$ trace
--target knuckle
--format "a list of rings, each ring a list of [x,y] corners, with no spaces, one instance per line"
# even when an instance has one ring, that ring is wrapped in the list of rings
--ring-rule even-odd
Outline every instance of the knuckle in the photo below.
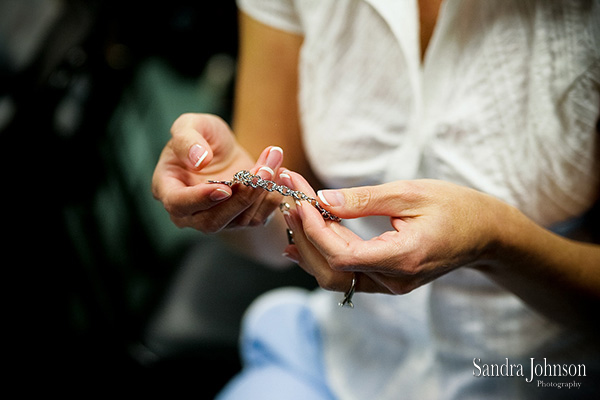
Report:
[[[386,277],[381,277],[381,283],[394,295],[403,295],[408,294],[420,286],[419,280],[409,276],[396,276],[394,277],[388,276]]]
[[[404,201],[408,203],[420,204],[425,201],[429,198],[431,194],[426,183],[422,181],[403,181],[398,184],[397,189],[397,193],[399,193]]]
[[[334,271],[338,272],[346,270],[349,267],[353,265],[348,256],[340,254],[334,254],[328,258],[328,262],[331,269]]]
[[[252,227],[256,227],[263,226],[264,224],[263,220],[255,217],[253,217],[250,221],[248,225],[248,226]]]
[[[231,225],[229,220],[223,216],[216,215],[212,214],[210,215],[206,214],[201,216],[203,217],[197,222],[198,229],[204,233],[209,234],[213,234],[217,233],[221,231],[227,227],[236,227],[237,225],[236,221],[231,221]]]
[[[412,256],[408,257],[404,260],[403,260],[401,272],[402,272],[402,275],[410,277],[414,277],[419,274],[420,270],[420,263],[417,256],[411,255]]]
[[[233,221],[234,226],[243,228],[244,227],[251,227],[259,225],[257,220],[254,216],[249,214],[248,212],[245,212],[240,215],[236,217]]]
[[[225,120],[220,116],[209,114],[188,112],[180,115],[173,123],[170,130],[172,137],[175,137],[186,130],[186,128],[191,128],[200,132],[213,129],[218,129],[222,126],[226,126],[227,124]]]
[[[251,215],[253,216],[249,216],[245,217],[243,221],[245,222],[244,226],[255,227],[261,226],[265,224],[264,223],[262,219],[257,215]]]
[[[214,114],[201,114],[206,120],[208,124],[209,123],[216,125],[227,125],[227,123],[221,116]]]
[[[331,269],[337,272],[345,272],[359,268],[362,268],[370,266],[375,267],[381,258],[377,257],[374,258],[371,250],[360,246],[356,246],[348,242],[345,247],[329,254],[326,257]]]
[[[417,286],[417,285],[409,283],[404,282],[404,283],[394,285],[394,286],[390,288],[393,294],[398,295],[404,295],[408,294],[418,287]]]
[[[235,222],[237,226],[241,226],[241,227],[250,225],[251,221],[252,221],[253,217],[248,211],[245,211],[240,214],[234,218],[234,222]]]
[[[248,209],[256,202],[260,200],[257,197],[257,192],[254,192],[251,188],[245,187],[241,187],[235,195],[235,201],[237,202],[238,206],[241,210]]]
[[[337,291],[341,290],[339,282],[331,275],[333,274],[323,274],[317,278],[318,283],[320,287],[326,290],[331,291]]]
[[[212,222],[208,222],[204,221],[202,223],[198,224],[196,224],[196,229],[205,234],[215,234],[219,232],[223,229],[223,225]]]
[[[370,203],[372,198],[371,193],[368,189],[364,188],[358,188],[357,190],[353,191],[349,197],[350,197],[349,201],[352,207],[356,209],[363,209],[367,207]]]
[[[157,181],[155,174],[152,179],[151,186],[151,193],[154,199],[159,201],[161,200],[161,196],[158,182]]]
[[[164,208],[171,217],[172,218],[180,218],[184,216],[178,209],[174,204],[167,200],[163,200],[162,202]]]
[[[170,217],[170,218],[174,225],[178,228],[183,228],[187,227],[187,223],[182,219],[171,216]]]
[[[170,132],[172,137],[175,137],[182,127],[188,125],[191,121],[195,114],[189,113],[184,113],[179,116],[173,123],[171,127]]]
[[[223,229],[224,225],[221,219],[210,216],[203,212],[191,214],[180,212],[177,207],[173,207],[168,202],[165,206],[171,220],[177,228],[192,228],[206,234],[212,234],[217,233]]]

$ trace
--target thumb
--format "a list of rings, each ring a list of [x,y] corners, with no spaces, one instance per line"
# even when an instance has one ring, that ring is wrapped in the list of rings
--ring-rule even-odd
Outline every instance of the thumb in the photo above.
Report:
[[[405,216],[405,209],[414,207],[414,204],[409,204],[412,196],[404,196],[405,191],[400,182],[395,182],[372,186],[367,186],[334,190],[320,190],[317,194],[320,199],[329,211],[340,217],[346,219],[377,215],[396,217]]]
[[[216,154],[230,154],[234,147],[233,134],[226,123],[218,117],[206,114],[183,114],[172,124],[170,145],[175,155],[187,165],[191,170],[200,170],[209,163]]]

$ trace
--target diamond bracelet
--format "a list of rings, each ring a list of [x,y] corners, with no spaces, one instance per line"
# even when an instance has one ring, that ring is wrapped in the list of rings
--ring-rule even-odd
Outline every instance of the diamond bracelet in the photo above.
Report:
[[[254,189],[259,188],[263,189],[269,192],[277,192],[284,196],[288,196],[293,198],[298,201],[306,201],[315,207],[321,214],[324,219],[339,222],[342,220],[341,219],[323,208],[316,199],[307,195],[300,191],[294,190],[284,185],[278,185],[276,182],[264,179],[257,175],[253,175],[249,171],[243,170],[238,172],[234,175],[233,179],[229,181],[209,180],[208,183],[215,184],[224,184],[231,187],[235,184],[243,184]]]

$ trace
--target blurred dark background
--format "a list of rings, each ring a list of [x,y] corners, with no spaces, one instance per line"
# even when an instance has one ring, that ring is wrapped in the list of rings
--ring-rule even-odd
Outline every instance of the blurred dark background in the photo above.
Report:
[[[62,391],[86,383],[88,388],[127,384],[139,390],[167,386],[178,390],[191,388],[194,397],[211,398],[240,367],[237,348],[240,318],[247,305],[260,293],[280,285],[314,286],[313,280],[295,268],[280,272],[268,270],[224,249],[217,240],[194,231],[177,229],[150,191],[151,176],[160,151],[168,139],[170,124],[182,112],[210,112],[230,120],[237,45],[237,13],[234,0],[149,2],[104,0],[0,0],[0,135],[2,146],[4,261],[8,342],[5,363],[10,366],[10,377],[35,384],[45,378]]]

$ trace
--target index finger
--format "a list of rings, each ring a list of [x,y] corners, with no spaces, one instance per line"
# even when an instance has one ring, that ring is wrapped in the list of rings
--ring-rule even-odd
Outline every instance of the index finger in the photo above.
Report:
[[[325,221],[318,210],[311,206],[302,205],[297,208],[303,223],[304,232],[309,241],[319,250],[327,260],[332,269],[339,271],[360,271],[364,272],[377,270],[381,267],[385,268],[388,256],[397,253],[397,243],[388,235],[384,234],[366,241],[343,225],[330,221]],[[309,195],[314,195],[314,191],[301,175],[289,171],[291,187],[296,190],[300,190]]]
[[[348,241],[358,238],[355,234],[338,223],[324,219],[320,211],[315,207],[309,204],[299,202],[297,209],[299,215],[302,219],[305,232],[310,241],[326,256],[334,252],[329,249],[329,247],[336,248],[348,246]],[[300,191],[310,197],[316,198],[315,191],[305,179],[300,174],[286,170],[280,176],[281,181],[292,189]],[[323,240],[326,240],[328,246],[324,246]],[[319,241],[312,238],[321,238]]]

